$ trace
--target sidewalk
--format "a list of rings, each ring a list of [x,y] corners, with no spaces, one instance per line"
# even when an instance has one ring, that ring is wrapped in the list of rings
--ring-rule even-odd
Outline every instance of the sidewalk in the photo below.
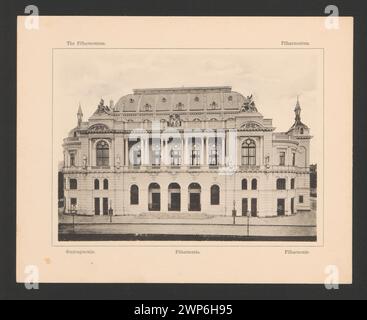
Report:
[[[147,214],[136,216],[112,216],[112,224],[149,224],[170,225],[174,224],[183,225],[233,225],[233,218],[228,216],[211,216],[200,214],[193,214],[187,215],[183,218],[181,213],[180,218],[175,218],[175,214],[165,214],[157,213],[156,215],[152,214]],[[250,225],[275,226],[316,226],[316,213],[312,211],[310,212],[302,212],[292,216],[272,217],[263,218],[255,217],[249,217]],[[74,219],[75,224],[110,224],[110,216],[75,216]],[[71,224],[73,220],[72,216],[66,215],[59,215],[59,223],[66,224]],[[247,225],[248,221],[248,217],[236,217],[236,225]]]

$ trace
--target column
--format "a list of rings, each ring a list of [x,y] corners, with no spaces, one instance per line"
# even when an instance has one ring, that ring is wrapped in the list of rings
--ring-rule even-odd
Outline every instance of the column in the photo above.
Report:
[[[114,140],[111,139],[111,155],[110,153],[109,161],[110,167],[114,167],[115,165],[115,145]]]
[[[187,158],[188,150],[187,152],[187,147],[188,141],[187,143],[187,138],[184,136],[182,140],[182,150],[183,148],[182,155],[182,164],[185,166],[189,165],[188,164]]]
[[[204,165],[205,163],[204,157],[205,157],[204,145],[205,141],[204,142],[204,137],[201,137],[201,150],[200,165]]]
[[[145,139],[144,137],[140,137],[140,148],[141,160],[141,164],[143,167],[146,163],[146,154],[145,143]]]
[[[225,165],[225,152],[226,142],[226,138],[224,137],[222,137],[221,152],[221,156],[220,165],[223,166]]]
[[[124,138],[124,166],[128,166],[129,162],[128,164],[128,139],[126,138]]]
[[[205,137],[202,138],[203,144],[203,163],[204,165],[208,165],[209,164],[208,155],[208,151],[209,147],[208,146],[209,140]]]
[[[88,165],[90,169],[92,166],[92,143],[90,138],[88,141],[89,146],[88,151]],[[67,160],[67,157],[66,158]],[[65,164],[66,166],[66,163]]]
[[[164,143],[162,135],[160,138],[160,164],[161,166],[165,165],[164,154],[163,149],[164,151]]]
[[[188,212],[188,190],[186,186],[181,185],[181,212]]]
[[[161,190],[160,188],[161,196],[161,212],[168,212],[168,191],[165,185],[160,184]]]
[[[167,137],[165,145],[165,162],[168,167],[170,164],[169,149],[169,140]]]
[[[148,136],[145,140],[145,163],[146,165],[150,165],[150,143],[149,138]]]

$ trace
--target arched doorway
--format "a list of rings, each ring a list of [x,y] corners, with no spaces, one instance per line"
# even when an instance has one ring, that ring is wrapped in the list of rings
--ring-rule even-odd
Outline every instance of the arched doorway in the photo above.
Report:
[[[168,188],[168,210],[171,211],[181,211],[181,188],[179,184],[175,183],[171,183]]]
[[[161,209],[161,200],[160,189],[160,185],[156,183],[151,183],[149,186],[149,198],[148,210],[151,211],[160,211]]]
[[[201,211],[201,186],[197,183],[194,183],[190,184],[188,189],[189,195],[189,211]]]

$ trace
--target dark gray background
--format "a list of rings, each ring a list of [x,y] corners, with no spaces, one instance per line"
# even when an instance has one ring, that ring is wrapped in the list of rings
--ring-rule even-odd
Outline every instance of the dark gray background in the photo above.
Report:
[[[367,216],[365,201],[367,186],[366,180],[367,122],[366,102],[367,50],[367,10],[363,6],[364,1],[347,0],[343,1],[310,1],[292,0],[272,1],[268,0],[244,1],[185,0],[185,1],[159,0],[109,0],[98,1],[92,0],[45,0],[41,1],[3,0],[1,4],[0,35],[1,46],[0,55],[1,68],[0,77],[1,107],[1,168],[0,253],[0,299],[122,299],[126,300],[165,299],[204,299],[208,300],[221,299],[237,300],[262,299],[365,299],[367,295],[367,281],[366,277],[367,263]],[[327,291],[323,285],[186,285],[164,284],[40,284],[40,290],[26,290],[23,284],[15,284],[16,248],[15,244],[16,212],[16,57],[16,15],[24,15],[24,8],[30,4],[38,6],[41,15],[94,15],[98,16],[141,15],[238,16],[326,16],[323,9],[330,4],[338,6],[341,16],[355,16],[354,51],[354,165],[353,182],[354,186],[353,205],[354,230],[353,241],[353,285],[341,286],[339,290]]]

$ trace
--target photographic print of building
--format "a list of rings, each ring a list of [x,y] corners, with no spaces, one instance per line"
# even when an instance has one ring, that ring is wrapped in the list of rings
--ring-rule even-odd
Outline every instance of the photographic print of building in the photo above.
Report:
[[[271,119],[264,118],[258,109],[252,95],[245,95],[234,91],[228,86],[218,87],[194,87],[138,89],[114,102],[106,104],[102,99],[91,117],[84,121],[82,107],[77,111],[77,124],[63,142],[64,158],[63,165],[65,205],[65,213],[76,211],[78,215],[137,215],[149,213],[194,213],[224,216],[232,216],[235,209],[238,216],[267,217],[292,215],[310,209],[310,129],[301,120],[301,103],[295,96],[294,106],[289,106],[290,129],[286,132],[276,132]]]

